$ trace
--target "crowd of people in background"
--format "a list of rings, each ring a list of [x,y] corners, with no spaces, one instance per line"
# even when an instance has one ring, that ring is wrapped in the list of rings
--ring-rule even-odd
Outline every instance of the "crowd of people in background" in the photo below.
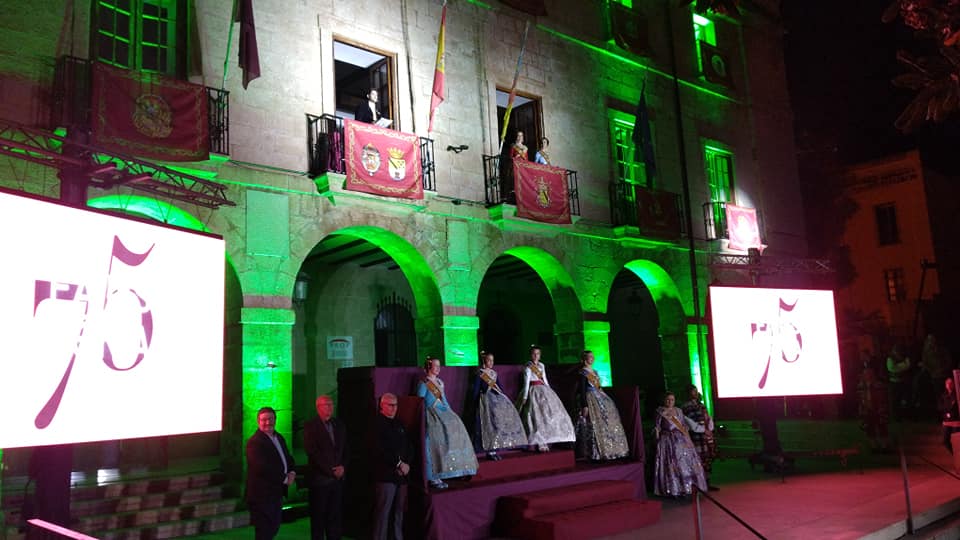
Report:
[[[935,420],[943,424],[943,444],[951,452],[950,434],[960,429],[949,423],[960,421],[953,378],[953,370],[956,366],[949,352],[941,346],[933,334],[929,334],[920,346],[911,346],[905,343],[894,343],[881,361],[866,350],[861,353],[862,369],[857,386],[859,401],[858,411],[862,427],[875,451],[888,451],[890,446],[888,423],[892,420],[907,421]]]
[[[531,345],[530,358],[523,368],[521,388],[513,401],[500,387],[492,353],[482,352],[469,399],[470,431],[448,403],[439,358],[428,357],[415,392],[424,402],[423,473],[432,491],[449,488],[445,480],[477,474],[479,454],[492,462],[501,460],[500,450],[519,449],[543,454],[556,444],[572,444],[576,459],[602,463],[627,457],[631,450],[616,404],[604,390],[591,351],[583,351],[577,375],[576,391],[569,410],[550,386],[540,347]],[[415,444],[397,417],[399,397],[388,393],[379,396],[377,420],[373,425],[371,464],[350,465],[346,427],[334,414],[334,402],[325,394],[316,399],[317,416],[303,425],[303,445],[309,466],[305,479],[296,481],[309,490],[311,539],[341,539],[344,482],[349,466],[370,467],[374,481],[373,539],[402,538],[404,513]],[[711,463],[716,453],[713,422],[695,386],[689,387],[688,400],[678,407],[674,394],[668,393],[655,418],[656,451],[654,492],[660,496],[681,498],[692,494],[695,486],[701,490],[716,489],[708,484]],[[294,459],[283,436],[275,431],[276,411],[266,406],[258,412],[258,431],[247,441],[246,454],[249,469],[245,496],[257,540],[273,539],[279,531],[283,500],[296,478]]]

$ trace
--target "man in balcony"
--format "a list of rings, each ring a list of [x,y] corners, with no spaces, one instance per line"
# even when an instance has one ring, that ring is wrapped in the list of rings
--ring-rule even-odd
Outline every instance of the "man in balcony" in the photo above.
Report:
[[[372,89],[366,94],[367,100],[359,105],[355,112],[355,120],[367,123],[375,123],[382,117],[378,108],[378,90]]]

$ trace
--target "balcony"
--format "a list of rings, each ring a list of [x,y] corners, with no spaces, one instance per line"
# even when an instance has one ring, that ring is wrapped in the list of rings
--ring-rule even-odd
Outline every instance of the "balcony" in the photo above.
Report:
[[[729,230],[729,225],[727,219],[727,203],[722,201],[703,203],[703,215],[706,239],[710,241],[715,240],[730,239]],[[756,225],[758,230],[760,243],[764,243],[764,223],[762,214],[758,209],[756,212]]]
[[[346,174],[344,142],[344,129],[343,118],[328,114],[318,115],[306,114],[308,162],[308,173],[310,177],[315,178],[329,172],[341,174]],[[428,191],[436,191],[434,151],[434,140],[419,136],[423,190]]]
[[[490,207],[505,203],[510,204],[516,204],[516,199],[514,191],[514,184],[512,160],[500,156],[482,155],[483,161],[485,189],[485,204]],[[566,173],[570,210],[570,214],[580,216],[580,211],[578,189],[578,171],[566,169]]]
[[[91,124],[92,74],[92,60],[69,56],[63,56],[57,59],[54,77],[52,117],[51,122],[54,126],[90,128]],[[229,91],[205,86],[208,102],[209,152],[229,156]]]
[[[637,227],[640,233],[646,236],[674,239],[687,235],[685,216],[680,195],[669,191],[647,189],[637,185],[618,181],[610,184],[611,222],[614,226],[630,226]]]

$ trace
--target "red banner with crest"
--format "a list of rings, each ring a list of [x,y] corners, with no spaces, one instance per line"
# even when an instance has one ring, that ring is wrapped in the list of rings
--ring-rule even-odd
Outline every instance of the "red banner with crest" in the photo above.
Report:
[[[347,119],[344,120],[346,165],[346,187],[351,190],[385,196],[413,199],[423,199],[423,192],[420,148],[418,139],[416,135],[378,127],[374,125]]]
[[[206,92],[203,86],[151,73],[116,68],[97,62],[93,67],[92,100],[92,142],[96,145],[133,155],[168,161],[203,161],[209,158],[208,107]]]
[[[725,209],[727,221],[728,235],[729,242],[728,247],[734,250],[746,251],[750,248],[762,248],[757,218],[756,209],[752,208],[741,207],[727,203]]]
[[[525,160],[515,159],[513,163],[513,167],[518,216],[529,219],[548,223],[561,224],[571,224],[571,217],[566,175],[566,170],[562,168],[539,164]]]
[[[678,209],[678,195],[671,192],[647,189],[636,185],[635,192],[637,207],[638,228],[641,232],[665,238],[675,239],[681,236],[681,226],[680,213]]]

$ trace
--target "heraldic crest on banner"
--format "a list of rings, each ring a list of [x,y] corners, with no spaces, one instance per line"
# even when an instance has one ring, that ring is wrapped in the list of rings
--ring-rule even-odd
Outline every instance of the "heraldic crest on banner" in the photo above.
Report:
[[[539,164],[523,160],[514,160],[513,164],[515,192],[517,197],[517,216],[542,222],[558,224],[571,224],[570,206],[567,183],[567,171],[563,168]]]
[[[423,199],[422,176],[419,139],[416,135],[379,127],[375,125],[349,120],[344,120],[346,165],[346,189],[385,196],[415,199]]]

